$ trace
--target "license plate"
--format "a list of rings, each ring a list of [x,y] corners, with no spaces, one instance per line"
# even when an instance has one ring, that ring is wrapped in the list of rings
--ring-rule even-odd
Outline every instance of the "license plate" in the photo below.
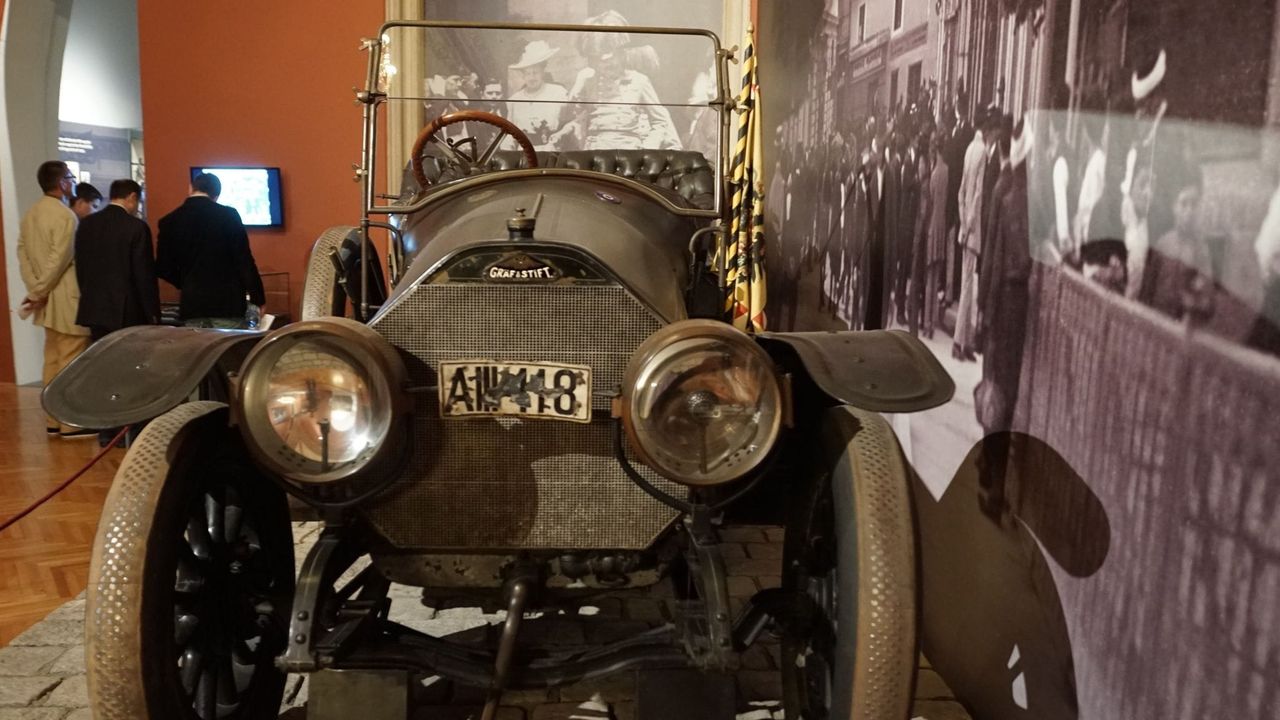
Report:
[[[475,416],[514,416],[584,422],[590,422],[591,404],[591,369],[587,366],[546,363],[526,363],[484,360],[463,360],[439,363],[439,385],[442,416],[448,418]]]

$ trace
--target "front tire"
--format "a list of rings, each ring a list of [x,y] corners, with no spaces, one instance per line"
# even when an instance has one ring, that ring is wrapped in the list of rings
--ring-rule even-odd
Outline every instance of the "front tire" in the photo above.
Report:
[[[347,226],[336,226],[328,229],[317,239],[310,251],[306,275],[304,280],[300,319],[304,321],[324,317],[341,316],[345,314],[346,297],[339,285],[336,271],[329,256],[331,252],[340,249],[344,240],[352,236],[358,237],[358,228]]]
[[[814,484],[794,508],[786,530],[783,587],[800,602],[792,617],[783,623],[782,674],[786,715],[790,720],[883,720],[910,716],[917,656],[917,573],[914,520],[904,458],[892,430],[880,415],[840,406],[824,414],[813,472]]]
[[[228,426],[227,406],[209,401],[182,405],[149,423],[125,457],[109,492],[95,541],[87,596],[86,647],[90,703],[96,720],[246,720],[277,715],[286,677],[274,667],[274,659],[285,646],[294,579],[291,526],[284,491],[250,465],[238,433]]]

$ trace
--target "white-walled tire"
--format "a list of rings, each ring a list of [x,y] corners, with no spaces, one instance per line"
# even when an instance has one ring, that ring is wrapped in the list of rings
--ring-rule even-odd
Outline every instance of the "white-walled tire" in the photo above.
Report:
[[[335,269],[329,256],[332,251],[340,248],[344,239],[353,233],[358,233],[358,228],[347,226],[334,226],[324,231],[313,245],[309,256],[306,275],[304,281],[300,320],[309,320],[321,317],[327,317],[341,314],[346,301],[345,293],[338,286]]]
[[[179,406],[148,424],[125,457],[109,492],[94,545],[86,608],[86,659],[90,704],[96,720],[244,720],[277,715],[285,677],[272,662],[287,640],[287,622],[294,581],[291,526],[283,491],[250,464],[237,433],[227,425],[227,406],[212,402],[195,402]]]
[[[786,717],[797,720],[905,720],[911,711],[917,656],[917,559],[913,508],[905,463],[892,429],[881,416],[849,407],[834,407],[824,415],[816,454],[816,485],[798,505],[785,531],[783,587],[803,599],[804,611],[784,625],[781,655]]]

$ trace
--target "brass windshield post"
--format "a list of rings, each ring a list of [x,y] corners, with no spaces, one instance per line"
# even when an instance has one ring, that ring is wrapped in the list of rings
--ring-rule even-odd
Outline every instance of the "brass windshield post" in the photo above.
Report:
[[[361,265],[360,317],[367,322],[369,315],[369,305],[368,286],[370,279],[368,267],[368,251],[371,241],[369,232],[370,222],[370,209],[374,204],[375,184],[373,168],[374,154],[377,142],[376,108],[387,96],[379,89],[378,76],[382,61],[384,31],[380,31],[376,38],[365,38],[360,47],[369,51],[365,89],[356,93],[356,99],[363,105],[362,112],[363,119],[361,161],[357,174],[363,183],[363,197],[360,229],[361,239],[360,257]]]

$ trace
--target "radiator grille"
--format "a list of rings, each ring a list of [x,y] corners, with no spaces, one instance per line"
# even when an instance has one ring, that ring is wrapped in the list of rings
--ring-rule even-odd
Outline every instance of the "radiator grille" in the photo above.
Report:
[[[513,418],[440,419],[436,392],[418,394],[414,424],[415,449],[405,474],[365,512],[372,523],[396,546],[416,549],[619,548],[644,548],[675,518],[675,512],[647,496],[626,477],[613,458],[609,398],[597,396],[593,401],[597,421],[587,424]],[[619,386],[626,362],[640,342],[661,326],[659,320],[619,285],[560,285],[518,286],[472,283],[421,284],[373,326],[409,356],[412,384],[435,385],[439,361],[472,358],[590,365],[594,391],[610,391]],[[682,490],[642,468],[651,481],[678,496]]]

